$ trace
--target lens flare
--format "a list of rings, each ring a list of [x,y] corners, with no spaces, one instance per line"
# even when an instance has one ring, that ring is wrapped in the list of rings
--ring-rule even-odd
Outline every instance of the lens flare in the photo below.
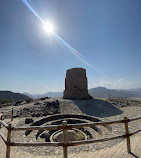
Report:
[[[82,62],[86,65],[93,68],[93,70],[94,68],[97,72],[102,73],[104,72],[100,71],[90,63],[85,60],[78,51],[77,51],[73,48],[58,35],[53,31],[54,29],[52,24],[48,22],[45,22],[37,13],[29,3],[27,0],[21,0],[30,10],[43,24],[44,29],[49,33],[52,33],[55,39],[62,44],[63,44],[63,45],[65,48],[66,49],[70,52]]]

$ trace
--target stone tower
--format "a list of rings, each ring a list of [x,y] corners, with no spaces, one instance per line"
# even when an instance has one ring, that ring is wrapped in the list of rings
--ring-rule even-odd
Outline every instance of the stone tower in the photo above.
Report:
[[[65,84],[64,97],[62,98],[69,99],[87,99],[89,98],[87,84],[86,70],[82,68],[71,68],[73,69],[68,69],[66,73]]]

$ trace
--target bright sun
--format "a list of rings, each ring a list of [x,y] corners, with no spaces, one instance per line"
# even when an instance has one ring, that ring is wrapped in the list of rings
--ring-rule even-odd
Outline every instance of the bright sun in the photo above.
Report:
[[[52,24],[48,22],[43,25],[45,31],[49,33],[52,33],[54,29]]]

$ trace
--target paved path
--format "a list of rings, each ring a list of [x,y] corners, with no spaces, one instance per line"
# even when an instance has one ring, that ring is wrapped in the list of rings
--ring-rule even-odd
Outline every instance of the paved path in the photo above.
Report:
[[[131,146],[132,154],[128,154],[127,152],[126,145],[126,141],[124,141],[118,144],[117,145],[110,148],[103,149],[95,152],[81,152],[67,156],[70,158],[141,158],[141,134],[139,134],[131,138]],[[34,158],[60,158],[64,156],[59,157],[57,156],[44,156],[46,157],[40,156],[34,156],[28,153],[24,152],[16,152],[14,151],[14,147],[12,147],[11,154],[11,158]],[[6,149],[4,144],[0,138],[0,158],[5,158],[5,153]]]
[[[118,144],[117,145],[110,148],[104,149],[94,152],[80,153],[78,156],[78,152],[76,156],[74,153],[74,155],[70,155],[69,158],[141,158],[141,134],[139,135],[138,133],[138,135],[131,138],[131,150],[132,154],[128,154],[127,151],[126,141],[124,141]]]

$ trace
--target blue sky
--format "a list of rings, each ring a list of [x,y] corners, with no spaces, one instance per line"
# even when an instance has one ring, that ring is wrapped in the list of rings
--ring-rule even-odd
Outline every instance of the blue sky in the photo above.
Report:
[[[71,52],[65,50],[61,42],[58,42],[52,35],[45,32],[40,21],[28,8],[21,0],[0,0],[0,80],[0,90],[10,90],[15,92],[44,93],[50,91],[60,91],[64,90],[65,74],[67,69],[75,67],[81,67],[87,69],[88,87],[91,88],[99,86],[104,86],[108,88],[134,88],[141,87],[141,0],[60,0],[28,0],[40,17],[51,22],[54,26],[54,31],[65,41],[72,47],[77,50],[86,61],[94,66],[94,68],[87,65],[74,56]]]

